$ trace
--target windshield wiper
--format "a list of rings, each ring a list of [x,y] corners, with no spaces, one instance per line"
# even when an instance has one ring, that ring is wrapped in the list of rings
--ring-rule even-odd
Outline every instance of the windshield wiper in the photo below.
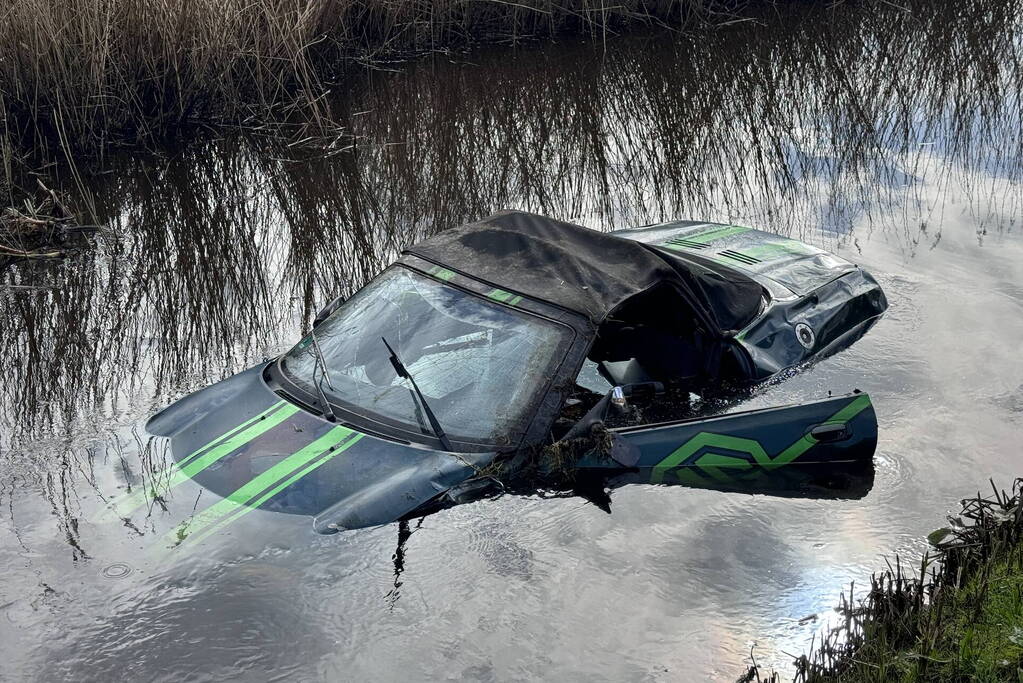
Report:
[[[383,342],[390,354],[390,361],[398,376],[408,380],[414,390],[436,436],[445,450],[450,452],[454,450],[452,446],[435,415],[429,406],[423,394],[419,388],[411,374],[400,360],[395,352],[384,337],[381,338]]]
[[[323,379],[326,379],[329,387],[334,392],[334,388],[330,380],[327,367],[326,362],[315,336],[315,332],[311,329],[310,336],[316,358],[321,368],[322,373],[319,381],[316,380],[314,366],[313,381],[318,391],[324,410],[324,417],[332,422],[338,421],[337,416],[325,393],[322,388]]]

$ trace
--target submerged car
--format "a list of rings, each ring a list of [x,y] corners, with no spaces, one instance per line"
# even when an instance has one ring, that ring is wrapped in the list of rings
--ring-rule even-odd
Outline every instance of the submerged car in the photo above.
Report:
[[[798,241],[736,225],[677,222],[607,233],[524,212],[508,211],[445,232],[415,245],[350,299],[332,301],[316,318],[312,331],[286,354],[185,397],[150,419],[147,430],[168,438],[177,469],[168,486],[192,479],[222,497],[189,520],[176,535],[204,537],[253,508],[311,515],[317,531],[326,533],[393,522],[465,500],[493,483],[494,474],[550,458],[577,471],[633,472],[654,483],[683,482],[799,467],[836,467],[872,461],[877,423],[868,395],[857,393],[797,405],[694,418],[692,401],[730,387],[743,387],[845,348],[871,328],[888,306],[878,283],[858,266]],[[119,515],[130,514],[138,499],[116,500]]]

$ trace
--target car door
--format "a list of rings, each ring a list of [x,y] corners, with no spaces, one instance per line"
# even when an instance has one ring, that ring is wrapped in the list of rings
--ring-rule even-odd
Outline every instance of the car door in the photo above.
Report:
[[[629,456],[627,465],[649,472],[651,483],[685,483],[694,477],[729,478],[794,467],[871,463],[877,439],[876,416],[868,394],[856,393],[802,404],[743,411],[707,418],[700,418],[614,429],[613,433]],[[591,452],[577,465],[583,470],[622,469],[622,457],[617,460]]]

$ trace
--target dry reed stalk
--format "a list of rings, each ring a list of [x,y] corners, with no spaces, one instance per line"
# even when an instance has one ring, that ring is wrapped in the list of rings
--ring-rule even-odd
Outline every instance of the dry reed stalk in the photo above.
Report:
[[[21,207],[17,208],[12,206],[0,211],[0,265],[14,258],[52,258],[62,256],[64,251],[51,246],[63,241],[68,230],[74,230],[75,217],[73,212],[60,200],[56,193],[37,180],[39,190],[34,197],[25,199]]]
[[[135,143],[171,133],[190,122],[253,121],[273,120],[299,108],[316,124],[330,120],[323,102],[325,74],[349,56],[427,49],[493,38],[518,38],[570,30],[603,37],[623,23],[677,24],[698,10],[712,11],[740,4],[740,0],[518,0],[10,0],[0,12],[0,109],[12,146],[40,152],[61,148],[70,156],[99,153],[111,140]]]

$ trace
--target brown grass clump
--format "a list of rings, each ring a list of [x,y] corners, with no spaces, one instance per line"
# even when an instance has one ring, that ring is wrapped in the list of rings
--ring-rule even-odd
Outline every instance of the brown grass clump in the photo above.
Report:
[[[327,101],[330,85],[350,61],[371,61],[484,40],[512,39],[571,31],[603,36],[623,23],[677,24],[698,10],[702,17],[747,0],[567,0],[559,5],[546,0],[193,0],[8,0],[0,5],[0,191],[3,200],[0,221],[0,259],[55,253],[70,217],[51,192],[40,197],[15,181],[56,160],[67,167],[82,192],[80,165],[99,161],[112,144],[136,147],[173,137],[181,130],[228,125],[253,129],[286,126],[291,139],[316,139],[339,132]]]
[[[63,242],[69,230],[81,231],[81,226],[75,226],[75,217],[54,192],[38,181],[40,192],[33,197],[24,200],[20,207],[11,206],[0,211],[0,264],[14,258],[51,258],[61,256],[63,252],[52,245]]]
[[[70,154],[95,153],[112,141],[138,142],[165,135],[190,122],[263,123],[271,112],[277,120],[299,108],[307,121],[326,117],[323,99],[331,72],[348,57],[360,59],[403,50],[430,49],[495,38],[515,38],[574,30],[601,36],[624,22],[677,24],[694,11],[741,4],[738,0],[568,0],[558,3],[542,0],[157,0],[8,0],[0,10],[0,141],[23,150],[59,149]]]

